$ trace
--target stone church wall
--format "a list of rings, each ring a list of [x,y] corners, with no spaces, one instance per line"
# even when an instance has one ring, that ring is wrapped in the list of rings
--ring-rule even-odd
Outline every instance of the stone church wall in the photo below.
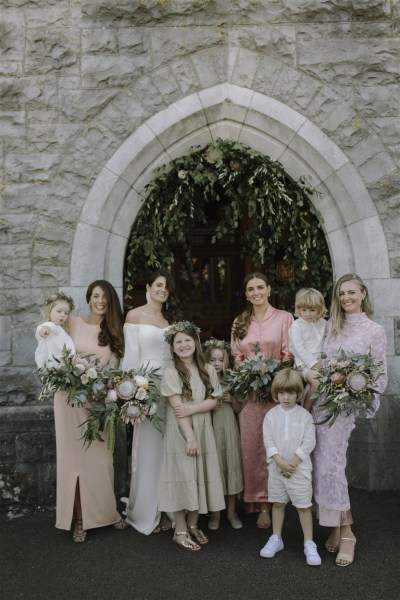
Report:
[[[399,447],[400,263],[400,130],[399,107],[400,87],[399,2],[392,0],[78,0],[2,0],[0,29],[0,137],[1,141],[0,294],[0,496],[3,506],[54,505],[55,451],[52,406],[37,405],[38,382],[33,374],[34,332],[43,298],[59,287],[72,292],[80,310],[84,310],[84,289],[94,278],[107,277],[121,290],[124,251],[129,230],[138,211],[140,191],[157,165],[187,151],[191,145],[224,136],[234,137],[280,160],[293,177],[306,173],[321,193],[320,206],[336,276],[353,269],[368,282],[379,320],[388,334],[389,383],[377,420],[360,423],[353,435],[349,459],[350,484],[367,489],[400,489]],[[125,463],[117,471],[117,489],[123,492]]]

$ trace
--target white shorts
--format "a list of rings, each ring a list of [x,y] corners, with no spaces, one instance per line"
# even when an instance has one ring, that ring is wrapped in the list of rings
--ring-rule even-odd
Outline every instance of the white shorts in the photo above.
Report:
[[[308,477],[305,473],[297,471],[289,478],[286,478],[281,475],[280,471],[274,461],[268,465],[269,476],[268,479],[268,501],[271,503],[278,503],[287,504],[290,500],[295,508],[307,508],[312,506],[312,493],[313,495],[311,472]]]

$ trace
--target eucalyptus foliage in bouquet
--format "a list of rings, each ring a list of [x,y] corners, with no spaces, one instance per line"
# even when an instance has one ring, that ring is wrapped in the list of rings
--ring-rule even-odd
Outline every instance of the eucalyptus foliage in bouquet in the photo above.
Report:
[[[237,396],[238,400],[245,403],[249,395],[252,395],[254,403],[265,403],[270,401],[270,390],[273,377],[276,372],[282,367],[282,363],[269,357],[254,354],[244,360],[235,367],[226,371],[226,379],[230,391]]]
[[[138,423],[148,418],[157,430],[161,431],[162,420],[158,414],[160,397],[156,383],[161,377],[157,374],[158,369],[148,369],[141,367],[140,369],[124,371],[110,369],[104,373],[108,383],[94,398],[88,409],[88,419],[80,426],[84,427],[83,437],[84,443],[89,445],[94,441],[103,441],[102,433],[105,432],[107,440],[107,446],[110,451],[114,451],[116,427],[123,423]]]
[[[365,418],[374,414],[374,396],[378,391],[375,387],[376,380],[385,373],[382,361],[375,361],[370,354],[351,354],[341,350],[339,354],[324,364],[318,371],[319,385],[316,394],[324,397],[323,401],[318,407],[318,411],[324,411],[323,420],[315,423],[318,425],[327,423],[331,427],[340,414],[347,416],[352,415]],[[322,359],[326,359],[326,355],[322,355]]]
[[[93,359],[91,355],[83,356],[73,352],[64,346],[61,357],[53,357],[53,366],[45,366],[36,370],[39,376],[42,387],[39,397],[39,401],[47,401],[58,390],[67,391],[67,403],[71,405],[82,405],[86,402],[91,401],[94,396],[105,389],[105,383],[103,375],[99,367],[99,359]]]

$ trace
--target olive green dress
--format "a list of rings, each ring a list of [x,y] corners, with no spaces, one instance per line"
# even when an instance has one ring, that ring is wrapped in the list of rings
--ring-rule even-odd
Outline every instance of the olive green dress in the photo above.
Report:
[[[210,412],[195,414],[191,417],[193,430],[200,449],[200,454],[196,457],[188,456],[186,440],[178,425],[178,421],[175,416],[172,407],[168,401],[164,438],[159,493],[159,511],[176,512],[182,510],[197,511],[204,514],[210,511],[217,511],[225,508],[224,496],[215,441]],[[161,392],[163,396],[182,395],[182,382],[174,366],[165,369],[161,385]],[[200,377],[191,377],[192,394],[195,404],[200,403],[205,400],[205,387]],[[222,393],[215,369],[206,364],[214,391],[212,396],[219,397]]]

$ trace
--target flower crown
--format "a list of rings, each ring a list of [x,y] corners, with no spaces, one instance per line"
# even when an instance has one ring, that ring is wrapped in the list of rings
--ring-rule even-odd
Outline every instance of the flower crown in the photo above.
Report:
[[[164,334],[165,339],[170,345],[173,339],[176,334],[185,330],[188,330],[199,336],[200,331],[202,330],[198,327],[193,323],[187,320],[183,320],[176,323],[170,326]]]
[[[74,302],[71,296],[68,295],[61,291],[59,291],[52,294],[45,300],[44,305],[47,306],[55,302],[56,301],[63,301],[67,302],[70,306],[72,312],[74,310],[75,306]]]
[[[224,340],[219,340],[215,338],[212,337],[203,344],[204,351],[215,349],[219,349],[224,350],[229,354],[231,349],[230,347],[230,343]]]

